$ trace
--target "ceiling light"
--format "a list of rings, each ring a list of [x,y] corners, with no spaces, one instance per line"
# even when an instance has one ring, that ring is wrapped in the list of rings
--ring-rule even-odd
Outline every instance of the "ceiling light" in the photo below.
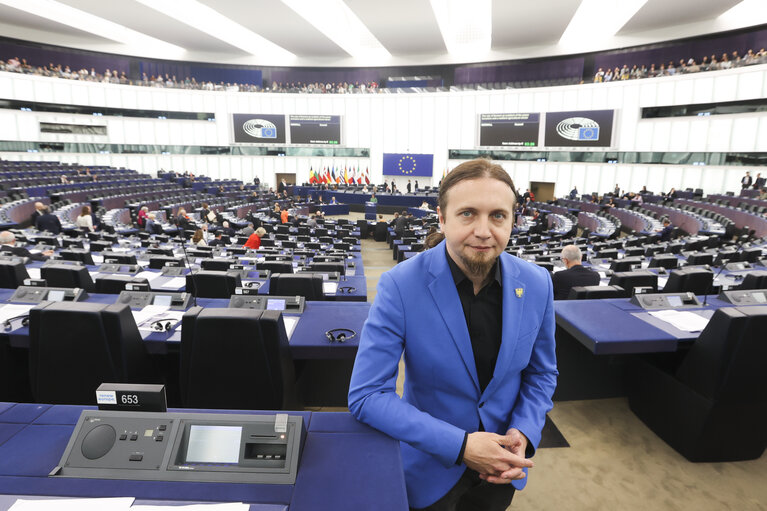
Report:
[[[122,43],[136,50],[150,52],[155,55],[160,54],[165,57],[177,58],[183,55],[185,49],[136,31],[116,23],[69,6],[53,0],[0,0],[0,3],[22,11],[66,25],[70,26],[82,31],[91,33],[106,39]]]
[[[260,58],[271,59],[294,59],[295,55],[207,6],[195,0],[135,0],[138,2],[180,22]]]
[[[561,37],[559,42],[562,46],[578,48],[612,37],[643,7],[647,0],[583,0]]]
[[[350,55],[359,58],[379,60],[388,58],[392,56],[349,7],[341,0],[327,0],[323,1],[311,0],[283,0],[281,1]]]
[[[480,55],[487,52],[491,49],[492,32],[492,0],[475,0],[470,2],[462,0],[431,0],[431,5],[448,52],[454,55]]]
[[[731,22],[738,26],[750,26],[764,23],[767,18],[767,3],[762,0],[744,0],[720,15],[716,20],[728,23]]]

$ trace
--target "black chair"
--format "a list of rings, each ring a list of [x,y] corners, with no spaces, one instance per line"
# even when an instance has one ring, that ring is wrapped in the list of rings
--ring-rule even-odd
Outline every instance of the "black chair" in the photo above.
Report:
[[[95,292],[103,294],[120,294],[125,288],[126,284],[130,283],[149,284],[148,280],[145,278],[138,278],[125,275],[108,275],[110,276],[97,277],[95,281]]]
[[[673,293],[686,292],[691,292],[697,295],[702,295],[711,291],[714,275],[712,271],[701,268],[685,268],[683,269],[673,270],[670,274],[667,282],[663,289],[663,293],[675,292]]]
[[[301,409],[301,405],[295,394],[295,374],[287,336],[281,313],[276,311],[257,311],[249,309],[203,308],[193,307],[183,315],[180,354],[180,386],[182,401],[185,407],[206,408],[262,410]]]
[[[95,405],[95,392],[100,383],[145,383],[158,382],[151,362],[146,353],[144,344],[128,305],[124,304],[109,305],[83,302],[52,302],[33,308],[30,312],[30,322],[29,373],[32,392],[36,401],[41,403]]]
[[[626,296],[625,290],[619,286],[604,286],[596,285],[594,286],[576,286],[571,289],[569,294],[567,300],[600,299],[605,298],[622,298]]]
[[[667,269],[674,269],[678,267],[679,259],[675,256],[670,254],[668,255],[657,255],[652,258],[649,263],[649,268],[656,268],[661,267]]]
[[[714,253],[695,253],[687,256],[687,265],[709,265],[713,264],[714,260]]]
[[[183,267],[185,266],[185,262],[184,258],[180,257],[155,256],[149,258],[149,269],[161,269],[165,267],[168,263],[172,263],[173,266]]]
[[[24,280],[29,278],[29,276],[25,266],[22,262],[0,261],[0,288],[14,289],[23,284]]]
[[[41,268],[41,277],[46,280],[48,286],[54,287],[73,288],[81,288],[88,292],[93,292],[95,288],[94,283],[86,267],[66,264],[52,264]]]
[[[89,251],[87,250],[75,248],[71,248],[67,250],[61,250],[59,253],[63,260],[76,261],[82,262],[83,264],[90,265],[94,265],[92,257]]]
[[[229,298],[235,293],[235,289],[242,286],[241,276],[239,272],[233,272],[206,270],[198,270],[190,273],[186,275],[186,291],[192,293],[194,296],[204,298]]]
[[[137,259],[135,255],[131,255],[127,254],[111,252],[103,251],[102,255],[104,259],[104,263],[114,263],[128,265],[137,265]]]
[[[610,266],[610,270],[615,272],[628,271],[635,269],[641,268],[641,265],[644,260],[644,257],[626,257],[622,259],[616,259],[611,262]]]
[[[698,339],[680,359],[678,354],[658,355],[653,357],[635,358],[629,369],[628,375],[630,408],[650,429],[687,459],[696,462],[715,462],[738,461],[760,458],[767,444],[767,374],[764,370],[764,362],[767,358],[767,345],[764,341],[764,333],[767,329],[767,306],[718,308]]]
[[[321,301],[325,299],[323,291],[323,279],[321,275],[313,274],[275,274],[273,273],[270,278],[269,285],[269,294],[276,296],[303,296],[306,300],[315,301]]]
[[[345,275],[345,266],[343,262],[313,262],[307,266],[305,270],[315,272],[337,272],[342,275]]]
[[[236,259],[204,259],[200,262],[202,269],[207,270],[225,271],[238,262]]]
[[[752,271],[747,274],[744,278],[742,283],[734,289],[744,290],[759,289],[767,289],[767,271]]]
[[[107,251],[112,248],[113,243],[104,241],[91,241],[89,246],[90,252],[100,252]]]
[[[646,270],[638,270],[629,272],[617,272],[612,275],[608,284],[611,286],[618,286],[624,289],[625,293],[624,297],[631,297],[633,293],[634,288],[639,287],[647,287],[651,288],[653,292],[657,291],[657,281],[658,277],[656,274]]]
[[[255,265],[258,270],[268,270],[273,273],[278,273],[282,274],[293,273],[293,267],[292,262],[284,261],[267,261],[263,262],[260,262]]]

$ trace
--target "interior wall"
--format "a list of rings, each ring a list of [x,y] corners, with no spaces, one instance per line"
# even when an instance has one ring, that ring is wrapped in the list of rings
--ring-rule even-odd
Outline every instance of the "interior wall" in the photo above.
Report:
[[[689,75],[619,82],[530,89],[410,94],[282,94],[217,92],[151,88],[73,81],[0,72],[0,97],[8,99],[138,109],[215,112],[216,122],[86,116],[0,110],[0,140],[28,141],[91,141],[95,143],[196,145],[231,145],[231,113],[302,114],[334,114],[343,116],[343,146],[370,149],[370,158],[107,154],[0,154],[5,159],[48,159],[129,167],[149,174],[161,169],[187,170],[217,178],[235,178],[250,182],[256,175],[264,182],[273,183],[276,172],[296,173],[297,182],[308,181],[309,170],[328,166],[370,168],[372,182],[382,182],[382,153],[434,153],[433,178],[419,179],[419,185],[436,185],[445,171],[461,162],[448,160],[448,149],[476,149],[478,113],[533,112],[603,109],[617,109],[612,150],[623,151],[767,151],[767,113],[650,119],[641,119],[640,107],[732,101],[767,97],[767,65]],[[626,190],[638,190],[644,184],[655,191],[692,187],[714,193],[738,189],[744,168],[665,165],[638,165],[575,163],[501,162],[522,189],[531,181],[556,181],[556,194],[560,197],[576,185],[579,190],[602,193],[613,189],[616,183]],[[39,134],[39,121],[106,124],[109,136],[83,140],[83,136]]]

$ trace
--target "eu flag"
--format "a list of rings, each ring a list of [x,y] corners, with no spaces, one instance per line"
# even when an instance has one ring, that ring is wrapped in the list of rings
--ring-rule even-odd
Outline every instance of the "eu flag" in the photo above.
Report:
[[[383,153],[383,175],[400,176],[413,176],[432,177],[433,169],[433,154],[413,154],[391,153]]]

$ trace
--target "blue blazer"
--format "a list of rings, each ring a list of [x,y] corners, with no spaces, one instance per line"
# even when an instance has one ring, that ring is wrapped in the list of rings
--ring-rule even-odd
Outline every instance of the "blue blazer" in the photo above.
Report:
[[[556,386],[555,327],[551,280],[546,270],[505,253],[500,256],[503,303],[502,341],[493,376],[484,392],[480,391],[471,342],[462,307],[448,264],[444,242],[402,263],[380,277],[375,301],[363,329],[350,385],[349,408],[357,419],[401,441],[401,449],[410,506],[419,508],[430,505],[447,493],[465,471],[466,465],[456,463],[466,432],[477,432],[481,422],[486,431],[504,434],[511,426],[519,429],[529,440],[528,457],[537,449],[546,413],[553,407],[551,397]],[[398,365],[404,349],[405,355],[405,376],[404,393],[401,399],[395,392]],[[527,478],[513,482],[517,489],[524,487]]]

